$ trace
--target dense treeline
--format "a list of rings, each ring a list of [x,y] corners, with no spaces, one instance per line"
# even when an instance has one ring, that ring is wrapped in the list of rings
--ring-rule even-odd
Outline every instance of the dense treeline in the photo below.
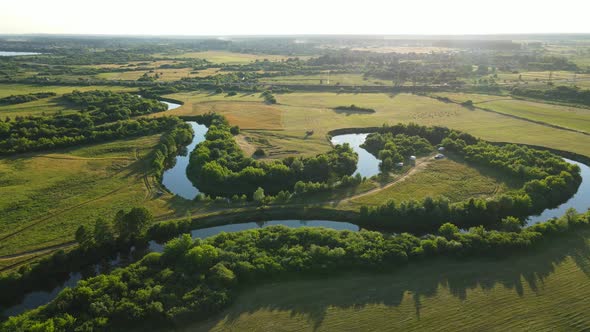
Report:
[[[514,96],[518,96],[538,99],[559,101],[563,102],[580,104],[590,106],[590,89],[581,89],[577,87],[563,86],[558,86],[550,89],[541,89],[523,88],[517,87],[513,88],[511,92]]]
[[[167,110],[167,105],[152,99],[147,99],[127,93],[114,93],[110,91],[95,91],[83,92],[75,91],[62,97],[66,101],[80,107],[82,111],[71,114],[64,114],[60,112],[51,116],[39,116],[17,117],[13,120],[8,119],[4,122],[0,120],[0,154],[35,151],[72,146],[84,143],[98,142],[142,135],[147,135],[170,130],[181,123],[180,119],[167,117],[157,118],[145,118],[131,119],[131,117]]]
[[[157,177],[161,177],[167,163],[178,154],[178,151],[190,143],[193,137],[193,131],[190,125],[186,123],[176,125],[176,127],[162,136],[159,144],[154,152],[152,163],[152,170]]]
[[[251,194],[259,187],[268,193],[277,193],[282,190],[291,190],[298,181],[311,182],[325,182],[339,179],[343,176],[352,174],[355,170],[358,157],[347,144],[335,146],[333,150],[313,157],[301,158],[290,157],[280,161],[258,161],[250,157],[245,156],[233,137],[236,130],[228,125],[227,121],[222,116],[211,114],[202,118],[202,123],[209,126],[205,141],[199,144],[191,154],[188,170],[188,176],[193,182],[197,183],[202,191],[215,195],[228,196],[235,194]]]
[[[125,120],[99,125],[95,125],[90,115],[81,113],[61,115],[50,117],[34,117],[18,118],[14,121],[8,122],[0,122],[0,154],[5,154],[44,150],[74,146],[81,144],[102,142],[131,137],[155,134],[169,130],[183,123],[180,119],[172,117],[149,118],[142,118],[135,120]]]
[[[134,116],[144,115],[159,112],[167,111],[167,105],[156,100],[143,98],[139,96],[128,93],[117,93],[110,91],[101,91],[97,90],[84,92],[74,91],[70,94],[66,94],[62,98],[66,101],[80,107],[83,112],[89,113],[95,123],[102,123],[128,119]]]
[[[430,154],[434,149],[431,143],[425,138],[418,136],[409,136],[405,134],[381,133],[378,132],[368,135],[362,147],[381,160],[380,167],[381,172],[387,172],[394,168],[395,163],[402,162],[413,156],[418,156]]]
[[[76,287],[64,290],[50,304],[16,317],[12,317],[2,325],[2,330],[11,332],[37,330],[53,331],[104,330],[115,331],[175,325],[206,318],[230,305],[239,287],[260,281],[277,279],[287,275],[292,277],[294,273],[323,274],[353,269],[372,270],[388,270],[398,268],[410,262],[441,256],[459,257],[504,256],[519,250],[530,248],[545,240],[567,232],[590,226],[590,213],[582,214],[569,211],[565,216],[523,230],[517,229],[510,232],[489,231],[480,226],[463,233],[453,224],[447,223],[440,227],[437,235],[418,237],[409,234],[389,235],[367,231],[356,232],[311,228],[291,229],[281,226],[231,233],[225,233],[203,240],[192,240],[189,233],[168,242],[161,253],[150,253],[139,262],[111,273],[79,282]],[[503,221],[507,225],[513,224],[510,217]]]
[[[549,152],[511,144],[500,146],[492,145],[468,134],[437,127],[426,127],[413,124],[406,125],[400,124],[395,126],[379,128],[379,133],[372,134],[367,138],[368,144],[374,152],[382,143],[381,136],[386,135],[393,137],[400,135],[416,135],[424,138],[434,145],[441,145],[451,152],[463,157],[467,162],[496,169],[508,176],[525,183],[522,188],[490,199],[471,199],[467,201],[452,204],[445,198],[434,199],[429,197],[420,202],[414,201],[398,203],[391,201],[376,207],[363,206],[360,210],[361,218],[368,224],[374,227],[389,227],[416,232],[427,232],[438,227],[443,220],[452,220],[459,226],[463,228],[479,225],[497,227],[501,219],[508,216],[515,216],[521,218],[537,213],[548,207],[556,206],[568,199],[575,193],[581,181],[579,166],[570,164],[559,157]]]
[[[35,93],[19,95],[13,95],[6,97],[0,99],[0,105],[11,105],[24,103],[44,98],[52,97],[58,95],[53,92],[41,92],[39,93]]]

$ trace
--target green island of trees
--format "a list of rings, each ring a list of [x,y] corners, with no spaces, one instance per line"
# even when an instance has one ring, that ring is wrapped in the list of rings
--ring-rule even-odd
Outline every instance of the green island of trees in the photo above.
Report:
[[[228,197],[237,194],[245,194],[250,195],[260,187],[267,193],[275,194],[285,190],[293,190],[297,182],[304,182],[321,183],[351,175],[355,171],[358,158],[357,154],[347,144],[335,146],[331,151],[313,157],[299,158],[292,157],[276,161],[261,161],[245,156],[233,137],[232,129],[223,116],[215,114],[207,114],[201,117],[201,122],[209,126],[205,141],[199,144],[195,150],[191,153],[189,166],[187,172],[190,179],[199,186],[202,191],[210,194]]]

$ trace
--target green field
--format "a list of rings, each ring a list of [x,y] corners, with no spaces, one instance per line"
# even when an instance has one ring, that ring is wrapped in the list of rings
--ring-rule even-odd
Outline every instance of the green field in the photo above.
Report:
[[[504,114],[517,116],[519,117],[567,128],[588,132],[590,132],[590,109],[576,107],[566,106],[516,99],[509,97],[468,94],[446,93],[437,93],[437,95],[448,97],[455,101],[461,101],[472,100],[475,106]]]
[[[244,136],[251,136],[254,144],[258,141],[265,141],[260,147],[271,145],[277,157],[296,154],[314,154],[331,148],[325,134],[336,128],[380,126],[385,123],[392,124],[413,122],[427,126],[437,125],[465,131],[487,140],[530,144],[570,151],[590,156],[590,136],[571,132],[499,114],[477,110],[470,110],[459,105],[440,102],[432,98],[408,94],[347,94],[302,92],[275,95],[279,104],[265,105],[258,94],[241,94],[230,97],[223,94],[212,95],[196,92],[172,94],[171,98],[182,100],[185,104],[181,107],[164,114],[184,115],[200,114],[212,111],[225,115],[231,123],[242,127]],[[332,109],[337,106],[354,104],[375,109],[375,114],[345,114],[337,113]],[[314,130],[314,134],[307,138],[305,134],[307,130]]]
[[[379,205],[389,200],[398,202],[413,200],[421,200],[427,197],[446,197],[452,202],[467,200],[472,197],[490,197],[518,187],[517,184],[504,181],[494,172],[468,166],[463,162],[450,159],[439,160],[429,159],[423,167],[415,173],[400,181],[376,193],[354,199],[349,203],[356,207],[360,205]]]
[[[262,285],[244,290],[229,309],[205,322],[189,326],[185,331],[357,331],[361,330],[382,331],[390,330],[403,331],[443,330],[454,331],[505,331],[509,330],[562,331],[587,330],[590,326],[590,317],[587,313],[587,300],[590,296],[590,231],[556,239],[543,248],[497,260],[488,259],[463,261],[447,259],[433,260],[418,263],[387,273],[370,274],[341,272],[340,276],[323,279],[299,279],[295,277],[290,281]]]
[[[3,193],[0,197],[0,255],[6,255],[62,243],[72,240],[75,229],[81,224],[91,224],[99,215],[110,219],[120,209],[141,205],[150,208],[157,215],[170,212],[166,202],[170,197],[157,198],[148,191],[145,182],[146,178],[147,156],[159,140],[159,135],[123,140],[47,153],[24,154],[0,159],[0,182]]]

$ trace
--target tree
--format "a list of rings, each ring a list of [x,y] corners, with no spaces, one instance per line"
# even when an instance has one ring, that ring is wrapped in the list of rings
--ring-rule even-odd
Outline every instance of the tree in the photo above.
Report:
[[[113,242],[115,238],[115,236],[112,223],[108,221],[103,218],[98,218],[95,223],[94,228],[94,239],[97,244],[105,244]]]
[[[260,203],[264,200],[265,196],[265,194],[263,188],[259,187],[258,188],[253,194],[253,200],[258,203]]]
[[[512,216],[508,216],[508,217],[502,219],[501,222],[501,230],[508,232],[519,232],[521,229],[522,224],[523,226],[523,221],[522,221],[517,218]]]
[[[459,233],[459,228],[453,224],[447,222],[440,226],[438,233],[442,236],[443,236],[448,240],[450,240],[454,238],[457,233]]]
[[[139,235],[142,233],[147,225],[153,221],[153,217],[150,211],[145,208],[141,207],[135,207],[121,217],[119,212],[117,215],[117,226],[119,233],[122,237],[131,237]]]
[[[85,225],[80,225],[77,230],[75,234],[75,238],[81,248],[87,249],[93,245],[92,236],[92,235]]]

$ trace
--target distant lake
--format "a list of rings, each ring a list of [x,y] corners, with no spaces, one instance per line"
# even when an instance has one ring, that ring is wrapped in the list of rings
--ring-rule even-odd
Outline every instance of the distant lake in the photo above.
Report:
[[[0,56],[14,56],[33,55],[38,55],[42,53],[30,52],[20,52],[4,51],[0,51]]]

